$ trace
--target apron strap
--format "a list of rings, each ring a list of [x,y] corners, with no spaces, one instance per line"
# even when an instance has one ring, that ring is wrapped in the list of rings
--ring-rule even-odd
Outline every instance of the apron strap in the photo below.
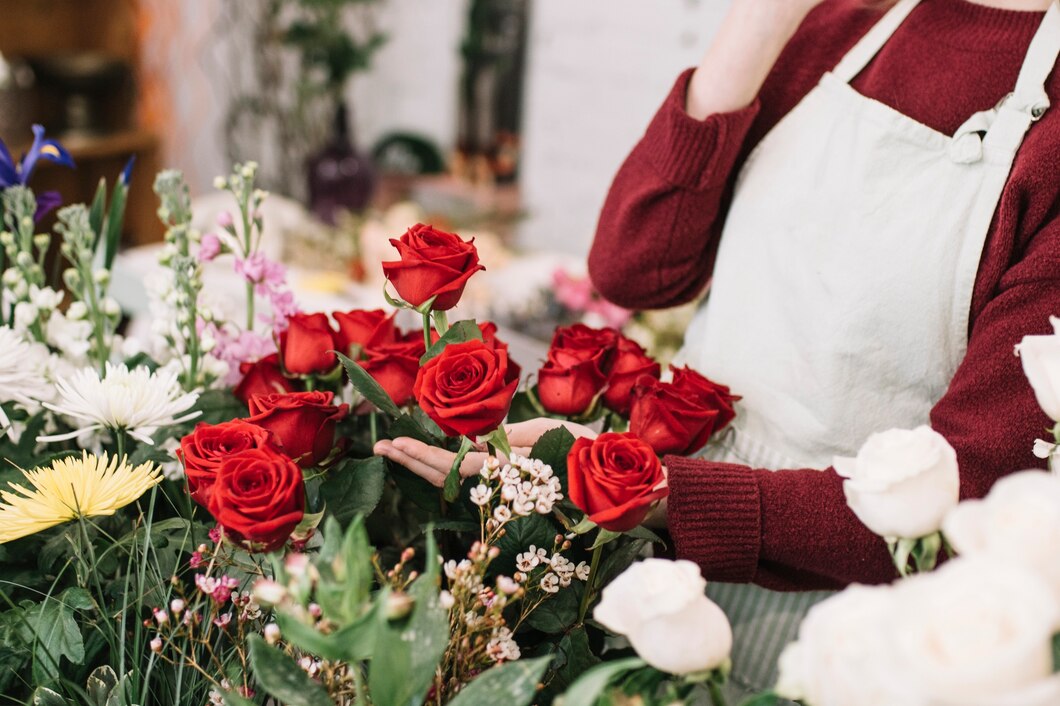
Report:
[[[846,83],[850,82],[865,68],[918,4],[921,0],[899,0],[858,42],[842,59],[832,72],[835,77]]]
[[[1050,107],[1050,100],[1046,90],[1046,84],[1055,67],[1060,50],[1060,0],[1055,0],[1050,6],[1030,45],[1013,93],[1003,99],[996,110],[996,117],[983,139],[984,148],[1003,154],[1015,154],[1019,149],[1028,130]]]

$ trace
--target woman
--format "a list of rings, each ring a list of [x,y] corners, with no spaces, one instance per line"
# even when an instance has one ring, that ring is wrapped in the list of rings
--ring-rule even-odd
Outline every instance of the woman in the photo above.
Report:
[[[1052,76],[1060,46],[1060,4],[1050,0],[906,0],[868,4],[859,0],[736,0],[699,68],[684,73],[617,175],[603,211],[589,262],[592,279],[606,298],[632,308],[665,307],[689,301],[710,284],[709,297],[687,334],[683,360],[743,396],[733,431],[708,448],[705,459],[666,458],[671,493],[666,517],[678,555],[699,562],[736,630],[734,683],[749,690],[771,687],[777,654],[818,594],[805,591],[894,579],[885,545],[858,522],[844,502],[841,480],[830,467],[834,455],[853,455],[871,432],[929,423],[958,450],[964,497],[981,496],[1001,474],[1036,465],[1032,439],[1046,424],[1012,350],[1025,333],[1048,333],[1048,316],[1060,312],[1060,114],[1048,107],[1060,97],[1060,74]],[[379,450],[434,479],[452,457],[402,439]],[[536,422],[512,432],[526,446],[547,424]]]

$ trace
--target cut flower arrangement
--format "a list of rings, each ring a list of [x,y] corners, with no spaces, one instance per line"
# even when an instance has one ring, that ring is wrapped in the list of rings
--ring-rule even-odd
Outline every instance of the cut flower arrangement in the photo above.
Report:
[[[284,267],[264,256],[256,164],[239,165],[215,183],[234,203],[211,233],[194,232],[189,195],[179,172],[165,171],[154,182],[167,235],[160,259],[166,276],[151,280],[151,340],[123,339],[120,310],[108,292],[130,173],[99,189],[93,204],[62,207],[55,235],[37,232],[36,220],[56,199],[35,197],[27,186],[33,160],[14,163],[1,148],[0,303],[0,691],[9,703],[110,706],[255,704],[401,706],[421,704],[722,704],[733,634],[725,615],[707,598],[698,566],[648,556],[666,545],[641,524],[667,493],[663,454],[694,454],[735,417],[734,394],[686,367],[664,371],[642,348],[613,329],[574,325],[557,329],[543,365],[525,376],[491,322],[450,321],[467,282],[484,268],[473,242],[420,223],[392,241],[395,259],[382,263],[392,310],[302,312],[286,284]],[[770,705],[781,695],[813,705],[1057,704],[1051,640],[1060,625],[1054,541],[1060,529],[1060,480],[1040,472],[1013,475],[982,501],[957,504],[956,462],[944,439],[925,428],[871,438],[857,458],[837,460],[853,511],[890,543],[900,574],[920,574],[883,588],[854,587],[815,608],[781,664],[781,684],[755,702]],[[230,321],[211,308],[202,285],[202,264],[225,258],[246,285],[246,317]],[[1032,336],[1021,345],[1024,365],[1046,412],[1057,419],[1058,339]],[[453,455],[448,473],[416,473],[372,450],[406,437]],[[36,157],[72,164],[65,152],[39,132]],[[418,329],[399,329],[395,310],[415,311]],[[1059,426],[1036,450],[1055,459]],[[930,574],[941,552],[962,555]],[[60,265],[47,256],[57,238]]]
[[[695,451],[734,417],[729,390],[683,368],[662,383],[660,366],[618,331],[579,325],[558,329],[545,364],[525,377],[491,322],[448,321],[468,280],[483,268],[473,243],[421,223],[394,240],[395,259],[382,263],[393,308],[415,311],[422,328],[401,330],[394,310],[302,312],[286,284],[284,267],[262,254],[260,207],[268,195],[255,187],[256,165],[248,162],[215,181],[234,203],[212,232],[194,232],[189,194],[178,172],[161,172],[154,183],[166,236],[160,259],[165,276],[150,280],[151,339],[124,339],[119,308],[108,292],[129,178],[127,170],[110,192],[103,182],[94,203],[60,208],[55,235],[37,232],[38,201],[23,178],[4,187],[0,307],[0,457],[0,692],[13,703],[64,704],[406,704],[489,703],[593,703],[617,688],[668,704],[723,681],[731,634],[725,618],[703,607],[702,580],[694,566],[653,559],[681,580],[683,603],[668,601],[648,575],[625,574],[662,541],[640,524],[667,492],[660,454]],[[372,452],[377,442],[407,436],[454,454],[453,470],[435,484]],[[682,605],[698,605],[712,648],[679,658],[653,650],[652,626],[677,619]],[[230,321],[211,308],[202,284],[203,262],[224,259],[246,284],[246,317]],[[660,608],[634,621],[614,608],[616,597],[648,590]],[[529,446],[512,448],[506,430],[538,416],[556,420]],[[564,421],[603,426],[599,436],[575,440]],[[57,265],[48,255],[56,239],[62,256]]]

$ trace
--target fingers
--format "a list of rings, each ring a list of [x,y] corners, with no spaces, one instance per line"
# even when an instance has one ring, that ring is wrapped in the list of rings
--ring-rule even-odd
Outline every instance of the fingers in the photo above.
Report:
[[[505,429],[510,445],[524,447],[532,447],[542,435],[551,430],[564,425],[562,421],[542,417],[510,425],[506,425]]]
[[[400,437],[393,440],[380,440],[373,449],[375,453],[403,466],[439,488],[443,485],[457,454],[447,450],[427,445],[409,437]],[[460,472],[462,477],[469,477],[479,473],[487,457],[487,453],[477,452],[467,454],[461,465]],[[528,447],[515,447],[512,452],[525,456],[531,452]],[[503,461],[503,455],[497,454]]]
[[[378,441],[374,448],[375,453],[388,459],[406,468],[429,482],[436,487],[440,487],[444,484],[445,474],[437,469],[421,462],[394,446],[393,442],[388,440]]]

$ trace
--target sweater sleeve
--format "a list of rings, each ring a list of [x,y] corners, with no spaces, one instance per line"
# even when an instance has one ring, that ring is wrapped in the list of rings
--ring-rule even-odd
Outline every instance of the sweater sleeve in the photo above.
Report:
[[[613,182],[602,212],[588,262],[591,279],[605,298],[617,304],[637,309],[666,307],[691,300],[701,292],[709,277],[720,231],[726,192],[748,133],[760,109],[757,101],[739,111],[709,116],[701,121],[690,117],[685,110],[685,97],[692,70],[688,69],[679,78],[642,138],[623,164]]]
[[[755,583],[778,590],[836,589],[852,582],[877,583],[893,580],[896,575],[883,541],[868,530],[846,506],[841,479],[832,469],[766,470],[686,458],[667,457],[671,489],[668,508],[669,528],[679,557],[697,561],[709,580]],[[984,496],[999,477],[1015,471],[1044,465],[1032,454],[1033,442],[1050,423],[1038,406],[1013,348],[1026,334],[1050,334],[1049,316],[1060,313],[1060,222],[1054,222],[1033,239],[1023,258],[1005,273],[995,294],[976,316],[970,336],[967,354],[944,396],[931,411],[931,425],[955,447],[960,467],[962,499]]]

